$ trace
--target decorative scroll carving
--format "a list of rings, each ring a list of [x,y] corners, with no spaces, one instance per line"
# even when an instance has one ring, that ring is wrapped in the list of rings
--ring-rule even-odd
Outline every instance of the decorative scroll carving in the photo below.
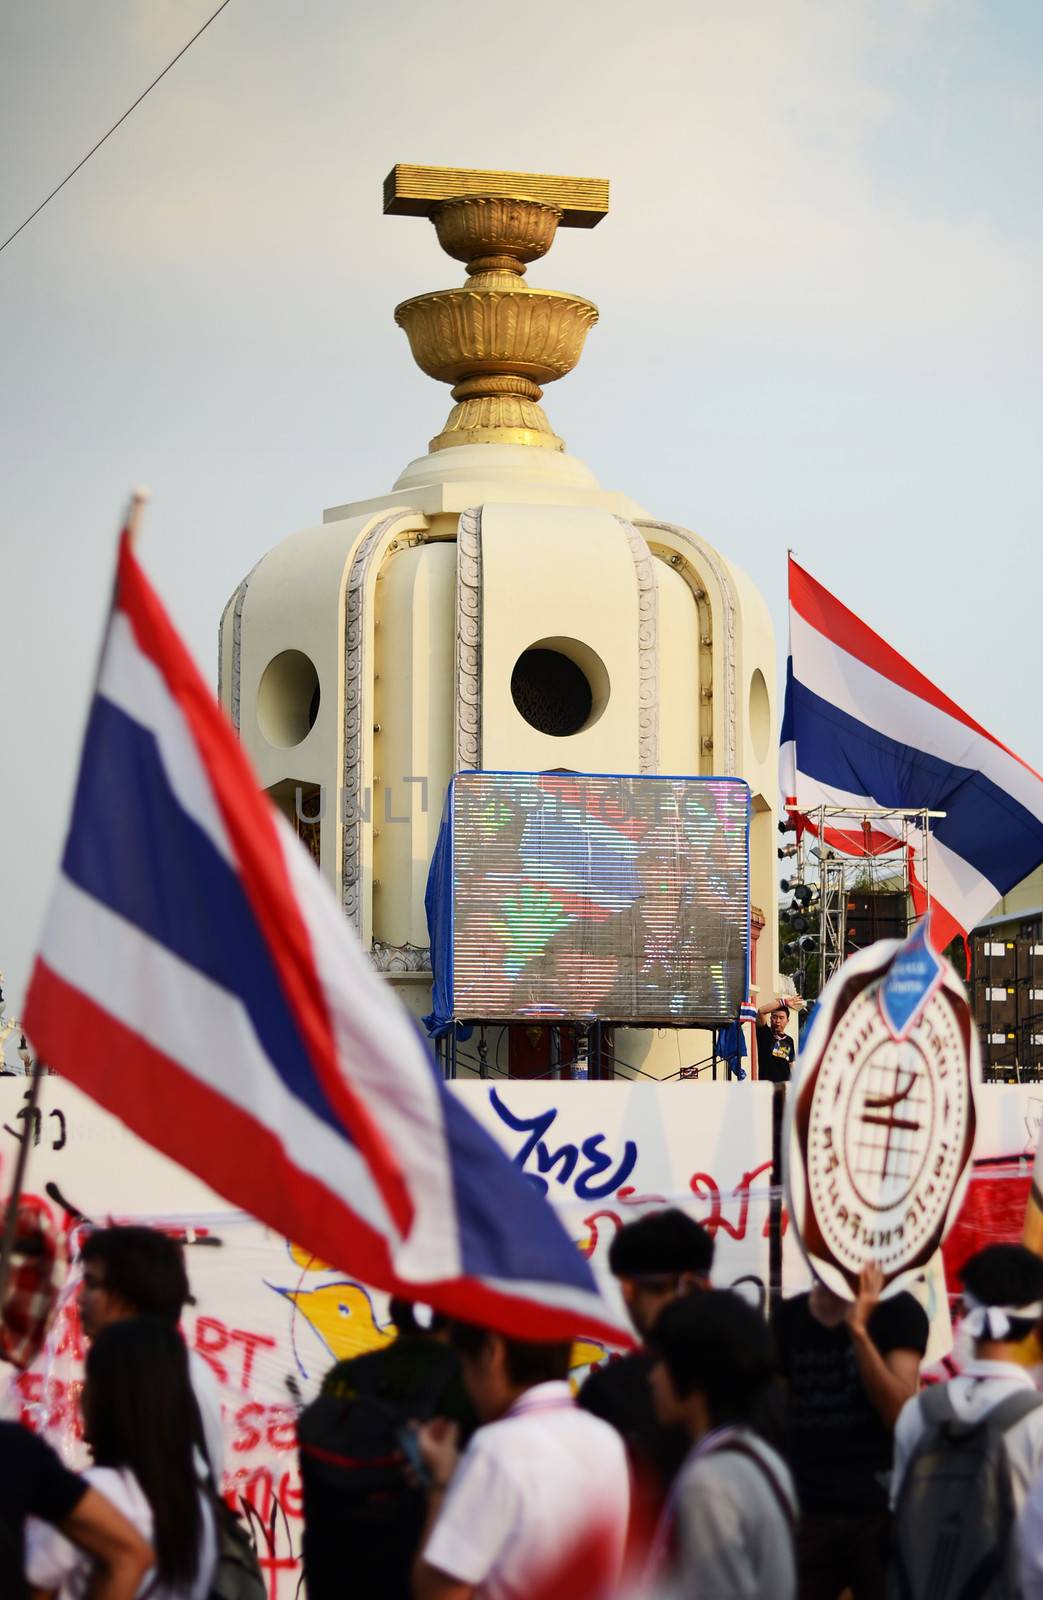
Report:
[[[344,759],[342,805],[342,904],[347,917],[358,931],[361,927],[361,797],[363,742],[364,644],[364,594],[369,567],[385,536],[411,512],[399,509],[374,525],[357,548],[348,573],[345,600],[344,708]]]
[[[225,620],[229,609],[238,593],[238,589],[233,592],[221,613],[218,629],[218,664],[216,692],[219,702],[221,699],[221,690],[224,656]]]
[[[637,522],[637,527],[651,534],[661,533],[694,551],[695,561],[691,566],[683,557],[679,570],[697,598],[702,589],[698,568],[706,569],[714,577],[720,596],[720,616],[715,619],[714,638],[720,642],[724,684],[714,686],[715,697],[719,689],[723,690],[723,720],[724,751],[717,754],[713,769],[724,776],[736,774],[737,766],[736,607],[734,594],[728,572],[713,549],[691,532],[676,525],[642,519]]]
[[[458,524],[457,549],[457,611],[455,723],[455,770],[476,769],[481,767],[482,744],[481,729],[482,608],[481,506],[462,512]]]
[[[243,608],[249,583],[261,562],[257,562],[240,583],[222,613],[219,626],[218,649],[218,696],[220,700],[220,680],[224,657],[225,620],[230,606],[232,606],[232,654],[230,676],[230,699],[229,712],[232,723],[238,735],[240,728],[241,673],[241,628]]]
[[[387,974],[416,973],[431,974],[431,955],[430,948],[417,946],[407,943],[401,946],[393,946],[381,941],[374,940],[370,954],[370,959],[377,970]]]
[[[639,747],[639,771],[643,774],[656,774],[659,763],[659,667],[658,644],[658,597],[652,557],[645,540],[634,525],[622,518],[617,518],[627,537],[633,558],[638,591]]]

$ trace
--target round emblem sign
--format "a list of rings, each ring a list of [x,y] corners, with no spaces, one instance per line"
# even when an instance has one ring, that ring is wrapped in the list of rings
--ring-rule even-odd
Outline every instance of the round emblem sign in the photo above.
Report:
[[[975,1122],[973,1095],[977,1041],[963,989],[950,966],[919,946],[920,977],[909,978],[909,943],[887,941],[849,960],[825,990],[790,1093],[787,1177],[791,1212],[812,1269],[835,1291],[850,1298],[862,1267],[874,1261],[890,1286],[900,1276],[921,1269],[940,1244],[969,1175]]]

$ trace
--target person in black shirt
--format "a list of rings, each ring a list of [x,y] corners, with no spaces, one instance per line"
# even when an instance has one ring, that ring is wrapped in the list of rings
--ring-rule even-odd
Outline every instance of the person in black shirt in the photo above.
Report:
[[[631,1543],[640,1547],[652,1534],[670,1486],[691,1445],[685,1430],[658,1422],[648,1379],[655,1359],[644,1347],[594,1369],[580,1389],[577,1404],[611,1424],[624,1439],[633,1471]],[[694,1290],[709,1289],[714,1250],[714,1238],[705,1228],[676,1208],[656,1211],[618,1230],[609,1250],[609,1266],[619,1282],[631,1321],[643,1341],[649,1335],[662,1308]]]
[[[880,1600],[884,1593],[890,1527],[888,1496],[895,1421],[905,1401],[917,1392],[920,1363],[927,1345],[928,1317],[916,1299],[906,1292],[881,1301],[882,1274],[874,1266],[863,1270],[856,1299],[848,1303],[817,1282],[811,1291],[784,1301],[777,1314],[776,1334],[789,1395],[789,1457],[803,1513],[798,1546],[800,1600],[835,1600],[848,1587],[856,1600]]]
[[[410,1478],[402,1444],[411,1424],[439,1416],[455,1422],[466,1441],[478,1421],[463,1386],[459,1356],[449,1342],[449,1319],[393,1297],[390,1308],[397,1336],[388,1346],[339,1361],[325,1376],[320,1395],[298,1418],[298,1434],[304,1517],[302,1560],[310,1600],[340,1600],[345,1592],[345,1550],[350,1550],[351,1588],[386,1600],[411,1600],[412,1569],[426,1520],[427,1504],[422,1486]]]
[[[759,1079],[774,1082],[786,1082],[790,1080],[795,1053],[794,1041],[787,1033],[790,1006],[797,1010],[803,1003],[797,996],[787,999],[780,997],[759,1008],[756,1032],[757,1054],[757,1070]],[[767,1024],[762,1021],[765,1017],[769,1018]]]
[[[95,1600],[131,1600],[154,1558],[150,1547],[124,1516],[98,1491],[64,1467],[56,1454],[43,1440],[16,1422],[0,1422],[0,1595],[5,1600],[22,1600],[30,1594],[24,1576],[24,1523],[32,1515],[57,1526],[73,1542],[95,1557],[96,1575],[91,1593]]]

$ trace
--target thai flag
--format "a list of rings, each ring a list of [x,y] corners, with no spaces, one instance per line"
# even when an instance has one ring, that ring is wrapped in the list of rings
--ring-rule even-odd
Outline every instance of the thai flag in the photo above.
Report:
[[[565,806],[557,817],[542,810],[533,811],[527,818],[518,852],[528,878],[546,886],[575,914],[601,921],[634,905],[647,892],[635,866],[639,847],[633,840],[578,806]]]
[[[787,806],[803,814],[820,807],[930,809],[947,813],[932,825],[928,859],[932,941],[942,950],[956,934],[970,931],[1005,893],[1043,861],[1043,780],[791,559],[789,564],[790,652],[781,743],[781,783]],[[830,836],[830,842],[854,854],[870,854],[893,841],[898,829],[877,818],[865,843],[860,830]]]
[[[520,1337],[552,1339],[590,1330],[616,1343],[632,1341],[595,1288],[590,1270],[545,1200],[443,1085],[413,1021],[371,966],[310,858],[261,791],[232,731],[140,569],[125,532],[120,545],[115,593],[84,744],[68,837],[26,1004],[25,1025],[40,1055],[139,1134],[229,1199],[323,1260],[366,1282]]]

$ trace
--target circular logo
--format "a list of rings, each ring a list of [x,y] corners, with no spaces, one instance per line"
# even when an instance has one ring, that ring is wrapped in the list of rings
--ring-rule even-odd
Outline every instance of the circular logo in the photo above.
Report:
[[[803,1181],[793,1193],[795,1215],[806,1250],[850,1285],[868,1262],[877,1262],[888,1281],[907,1268],[922,1265],[941,1240],[956,1191],[967,1168],[974,1114],[967,1045],[959,1009],[967,1004],[948,985],[935,989],[904,1036],[897,1036],[880,1004],[879,966],[862,987],[837,1005],[827,1027],[811,1042],[810,1059],[801,1064],[794,1132]]]

